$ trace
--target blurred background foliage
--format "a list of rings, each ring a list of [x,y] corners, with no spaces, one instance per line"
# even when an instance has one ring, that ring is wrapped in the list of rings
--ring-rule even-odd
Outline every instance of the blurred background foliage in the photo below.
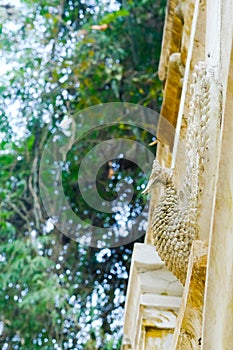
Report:
[[[1,61],[0,74],[0,195],[1,203],[0,226],[0,315],[0,345],[2,349],[91,349],[120,349],[122,330],[124,304],[133,243],[115,248],[98,249],[83,246],[62,235],[53,225],[43,208],[39,194],[38,173],[41,154],[47,139],[58,127],[61,121],[86,107],[101,103],[120,101],[139,104],[157,110],[161,102],[161,87],[157,73],[166,0],[99,0],[2,0],[0,7],[2,22],[0,26],[1,36],[0,47]],[[92,211],[83,200],[77,185],[76,173],[83,154],[104,139],[123,137],[142,142],[147,146],[153,137],[143,130],[122,125],[94,131],[85,136],[78,144],[74,144],[68,156],[71,167],[63,172],[63,182],[66,195],[73,209],[77,208],[89,222],[99,226],[119,227],[117,216]],[[136,165],[119,157],[105,164],[99,171],[97,185],[99,192],[103,198],[110,200],[116,195],[116,185],[119,179],[126,178],[134,185],[134,197],[129,209],[128,219],[138,214],[147,201],[140,193],[147,178]]]

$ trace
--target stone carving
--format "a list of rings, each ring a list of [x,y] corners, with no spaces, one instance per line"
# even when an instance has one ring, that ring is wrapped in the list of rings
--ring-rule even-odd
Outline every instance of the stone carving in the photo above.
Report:
[[[187,129],[185,147],[185,155],[186,161],[184,182],[180,191],[174,181],[173,169],[169,169],[161,166],[157,160],[154,161],[151,175],[147,186],[143,193],[151,192],[158,183],[162,184],[163,189],[163,193],[158,205],[153,209],[151,226],[151,230],[153,235],[152,240],[160,257],[168,268],[181,282],[184,286],[186,276],[188,263],[192,242],[199,237],[198,219],[202,201],[202,196],[204,189],[204,181],[203,181],[205,169],[210,159],[209,147],[211,123],[209,122],[212,116],[216,117],[216,107],[218,112],[221,105],[220,101],[221,97],[220,90],[215,78],[214,69],[208,66],[202,61],[195,68],[193,75],[193,82],[191,86],[191,98],[187,123]]]

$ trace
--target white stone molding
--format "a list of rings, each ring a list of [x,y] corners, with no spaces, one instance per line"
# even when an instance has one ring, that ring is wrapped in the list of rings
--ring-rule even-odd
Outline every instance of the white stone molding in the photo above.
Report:
[[[180,306],[182,292],[183,288],[177,279],[165,268],[163,263],[156,253],[154,246],[147,244],[136,243],[134,247],[125,308],[124,331],[122,350],[130,349],[135,350],[149,350],[146,344],[151,342],[147,336],[147,329],[151,335],[151,330],[160,332],[164,335],[157,339],[157,343],[161,339],[161,343],[171,344],[171,335],[175,327],[176,316]]]

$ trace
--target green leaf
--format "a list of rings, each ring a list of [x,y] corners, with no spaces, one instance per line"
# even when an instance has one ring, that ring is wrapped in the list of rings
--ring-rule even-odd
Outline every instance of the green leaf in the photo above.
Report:
[[[109,24],[115,21],[120,17],[125,17],[130,15],[130,13],[129,11],[125,9],[121,9],[121,10],[116,11],[108,14],[104,16],[101,20],[100,24]]]

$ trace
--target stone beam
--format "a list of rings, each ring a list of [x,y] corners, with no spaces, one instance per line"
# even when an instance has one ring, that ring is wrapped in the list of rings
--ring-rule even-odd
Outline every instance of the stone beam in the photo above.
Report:
[[[174,350],[200,350],[202,331],[203,310],[204,300],[204,293],[206,272],[207,256],[207,244],[202,241],[194,241],[193,244],[190,256],[186,282],[182,299],[181,305],[178,316],[171,349]]]
[[[206,48],[206,59],[217,67],[222,87],[223,97],[223,110],[221,144],[219,151],[219,164],[216,170],[218,177],[216,185],[216,198],[215,207],[212,218],[212,228],[209,241],[208,267],[207,271],[203,333],[203,341],[202,350],[228,349],[232,349],[233,301],[233,241],[232,237],[233,227],[233,139],[233,120],[232,116],[233,106],[233,50],[232,46],[233,30],[233,0],[208,0],[208,7],[207,35]]]
[[[166,344],[171,341],[171,335],[174,331],[176,316],[178,312],[183,288],[174,276],[165,268],[163,263],[158,256],[153,245],[137,243],[134,246],[129,280],[125,308],[124,331],[122,350],[130,349],[133,350],[151,349],[145,344],[150,344],[154,334],[161,335],[156,342],[158,343],[160,338],[160,348],[165,350],[161,344]]]

